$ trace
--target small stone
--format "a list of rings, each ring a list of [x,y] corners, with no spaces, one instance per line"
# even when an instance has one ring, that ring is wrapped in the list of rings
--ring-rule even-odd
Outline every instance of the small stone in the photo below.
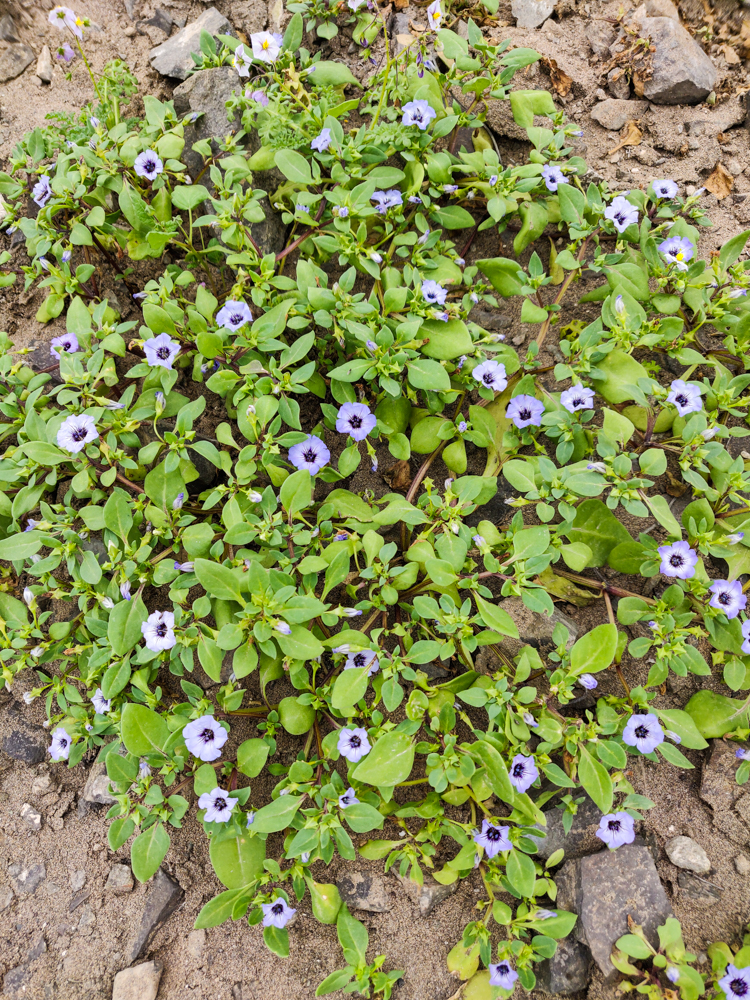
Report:
[[[41,883],[46,877],[46,869],[43,863],[38,863],[27,866],[23,866],[17,863],[10,865],[8,870],[14,887],[18,894],[33,894]]]
[[[82,909],[78,924],[78,929],[82,930],[93,925],[96,919],[94,912],[90,905],[85,905]]]
[[[152,26],[162,32],[166,35],[170,34],[173,22],[171,16],[165,11],[157,7],[154,14],[150,19],[143,22],[146,25]]]
[[[545,814],[547,822],[546,830],[538,826],[537,828],[547,836],[528,835],[537,846],[537,857],[545,861],[561,848],[565,851],[565,859],[570,860],[592,854],[602,849],[605,845],[596,835],[602,813],[587,795],[573,818],[569,833],[565,832],[563,825],[563,810],[553,809]]]
[[[42,815],[28,803],[24,803],[20,811],[20,818],[34,831],[40,831],[42,823]]]
[[[38,774],[33,780],[31,786],[31,796],[42,796],[50,790],[52,783],[52,779],[50,773],[44,773],[42,774]]]
[[[616,32],[614,26],[609,22],[602,19],[594,18],[587,23],[585,33],[594,54],[602,58],[608,58],[610,54],[610,47],[615,40]]]
[[[512,0],[511,9],[512,14],[516,19],[517,27],[526,28],[536,28],[542,25],[554,11],[555,5],[555,0]]]
[[[214,7],[210,7],[194,21],[160,45],[153,48],[149,55],[150,65],[164,76],[185,80],[195,66],[190,53],[200,51],[200,33],[205,30],[214,37],[221,34],[235,35],[235,33],[229,21]]]
[[[33,62],[35,57],[32,49],[24,44],[17,43],[7,45],[0,53],[0,83],[7,82],[16,78]]]
[[[48,758],[48,748],[50,741],[48,733],[41,727],[28,724],[19,716],[15,716],[12,720],[10,733],[2,739],[2,750],[13,759],[29,765],[41,763]]]
[[[409,899],[419,907],[420,915],[424,917],[429,916],[433,909],[455,892],[457,887],[457,883],[444,885],[427,876],[421,886],[415,881],[408,877],[403,877],[397,874],[396,876]]]
[[[568,938],[557,941],[557,949],[552,958],[543,960],[535,969],[537,976],[536,988],[551,995],[571,995],[586,989],[590,978],[591,955],[587,947],[572,938]]]
[[[112,1000],[155,1000],[158,990],[164,964],[155,960],[120,971],[115,977],[113,987]]]
[[[386,912],[393,908],[393,904],[387,891],[386,884],[383,878],[364,872],[348,872],[337,880],[336,885],[343,900],[350,908],[365,910],[371,912]]]
[[[105,886],[105,890],[118,894],[130,893],[134,886],[134,881],[130,867],[125,864],[114,864],[110,871]]]
[[[27,962],[29,963],[36,960],[47,951],[47,945],[44,936],[40,936],[36,941],[30,950],[27,956]]]
[[[71,914],[73,912],[90,898],[92,894],[90,889],[78,893],[73,897],[69,905],[68,910]]]
[[[0,912],[4,911],[12,904],[14,897],[13,892],[10,886],[0,887]]]
[[[742,875],[746,875],[750,873],[750,861],[745,855],[738,855],[734,860],[735,870]]]
[[[623,100],[611,98],[607,98],[593,108],[591,112],[591,118],[605,128],[618,132],[628,121],[640,118],[648,110],[648,102],[636,100]]]
[[[86,870],[81,869],[74,872],[70,880],[70,885],[74,892],[79,892],[84,887],[86,880]]]
[[[5,14],[0,20],[0,40],[10,42],[19,42],[20,40],[17,29],[13,20],[9,14]]]
[[[599,101],[604,101],[608,99],[606,92],[601,88],[597,88],[594,94],[595,98]]]
[[[645,0],[644,6],[646,15],[650,17],[667,17],[679,22],[680,18],[679,12],[677,8],[671,0]]]
[[[200,963],[202,959],[206,941],[206,933],[205,929],[197,929],[190,932],[188,936],[186,948],[189,955],[196,963]]]
[[[93,765],[86,781],[83,791],[83,797],[84,801],[91,804],[112,806],[117,800],[109,791],[110,781],[106,771],[106,765],[103,761]]]
[[[184,893],[180,885],[167,874],[161,867],[155,877],[154,882],[147,895],[138,931],[130,951],[130,962],[135,961],[143,955],[147,948],[150,940],[159,928],[174,912],[181,903],[184,897]]]
[[[723,890],[704,879],[687,872],[680,872],[678,876],[678,884],[688,898],[696,905],[703,908],[707,908],[713,906],[722,898]]]
[[[615,99],[626,100],[630,97],[630,83],[626,74],[622,69],[618,67],[610,71],[607,76],[609,91]]]
[[[648,36],[655,47],[652,64],[652,73],[644,82],[644,97],[657,104],[695,104],[705,99],[714,88],[717,80],[717,71],[709,57],[695,40],[679,22],[670,17],[644,17],[640,22],[642,32]]]
[[[53,65],[50,50],[48,46],[44,45],[37,61],[36,71],[36,75],[44,83],[51,83],[53,75]]]
[[[700,874],[707,874],[711,869],[711,863],[704,849],[692,839],[685,836],[677,836],[668,841],[665,845],[666,852],[671,862],[677,867]]]
[[[124,29],[123,34],[128,38],[132,38],[137,34],[135,27],[130,25]]]

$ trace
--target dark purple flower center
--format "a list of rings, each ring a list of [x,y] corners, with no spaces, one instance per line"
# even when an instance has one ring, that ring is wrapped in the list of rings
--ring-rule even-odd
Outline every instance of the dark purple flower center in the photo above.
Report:
[[[519,778],[523,777],[525,772],[525,765],[522,763],[518,763],[513,766],[512,772],[514,777]]]
[[[243,314],[239,312],[232,314],[230,318],[230,322],[235,325],[239,325],[243,322],[244,318]]]
[[[165,346],[157,348],[156,354],[159,359],[165,360],[169,358],[171,353],[170,348]]]
[[[732,598],[729,592],[721,592],[718,597],[719,603],[726,606],[732,604]]]
[[[647,739],[650,735],[648,727],[644,725],[640,725],[635,727],[635,736],[639,739]]]
[[[215,735],[214,731],[210,728],[206,728],[200,733],[200,738],[203,742],[207,744],[211,742],[215,739]]]
[[[367,661],[364,653],[357,653],[354,657],[354,663],[356,667],[361,667],[365,666]]]
[[[362,427],[362,418],[357,415],[350,415],[349,422],[350,426],[354,429],[358,429]]]
[[[64,737],[60,737],[62,738],[59,738],[59,744],[61,749],[65,749],[67,747],[68,743],[68,739]]]
[[[168,630],[168,626],[165,622],[161,622],[156,625],[155,632],[158,637],[163,638],[167,635]]]
[[[146,173],[150,173],[154,171],[156,164],[153,159],[146,159],[143,164],[143,168]]]
[[[581,397],[576,397],[573,401],[573,405],[577,407],[578,406],[586,405],[585,404],[585,400]]]
[[[741,997],[746,996],[750,988],[750,987],[744,979],[738,977],[730,982],[730,987],[734,994]]]
[[[519,411],[519,417],[523,420],[527,420],[531,418],[531,412],[529,408],[524,408]]]
[[[675,395],[675,401],[679,406],[684,406],[688,404],[688,399],[685,394]]]
[[[494,380],[494,374],[488,371],[483,374],[482,379],[483,383],[489,386],[493,384]]]
[[[681,567],[684,563],[683,556],[673,553],[670,557],[669,562],[670,565],[676,568]]]
[[[304,462],[310,463],[314,463],[317,459],[317,455],[316,451],[312,448],[308,448],[303,454]]]
[[[276,916],[280,916],[284,911],[284,907],[282,902],[276,902],[271,908],[271,912]]]
[[[217,797],[214,801],[214,808],[220,810],[226,809],[227,805],[226,800],[222,797]]]
[[[349,743],[350,747],[356,749],[361,746],[361,740],[359,736],[354,734],[349,737]]]
[[[498,974],[504,976],[508,974],[510,970],[509,965],[504,962],[497,965],[497,970]]]
[[[487,830],[485,835],[487,840],[494,842],[500,841],[502,838],[502,834],[500,830],[493,826],[489,826]]]
[[[619,832],[621,828],[621,824],[620,820],[615,819],[611,819],[608,823],[608,830],[615,832]]]
[[[73,430],[71,435],[74,441],[79,442],[85,440],[87,434],[87,430],[85,426],[79,426]]]

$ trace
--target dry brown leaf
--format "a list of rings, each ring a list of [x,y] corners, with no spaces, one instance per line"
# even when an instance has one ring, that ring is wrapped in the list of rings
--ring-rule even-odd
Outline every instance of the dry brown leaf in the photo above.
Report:
[[[726,44],[720,47],[722,52],[723,52],[725,60],[728,66],[740,65],[741,60],[735,49],[730,44]]]
[[[667,470],[667,474],[668,484],[665,489],[670,496],[678,497],[683,496],[689,487],[673,475],[670,470]]]
[[[409,5],[409,0],[394,0],[393,6],[396,10],[400,11],[406,9]]]
[[[643,133],[638,127],[635,121],[631,120],[623,128],[620,133],[620,141],[615,147],[608,151],[609,156],[626,146],[636,146],[640,144]]]
[[[415,37],[410,34],[396,34],[396,40],[403,48],[407,48],[416,41]]]
[[[724,133],[718,133],[716,137],[717,141],[721,144],[729,144],[732,140],[732,136]]]
[[[719,161],[716,165],[712,173],[705,182],[704,187],[710,192],[716,195],[717,199],[721,200],[727,197],[731,193],[734,183],[734,178]]]
[[[392,489],[408,489],[412,481],[410,462],[399,460],[387,469],[383,470],[382,475],[386,482],[390,485]]]
[[[743,21],[739,38],[737,44],[740,56],[745,59],[750,58],[750,19],[746,17]]]
[[[545,57],[542,60],[543,65],[548,69],[553,87],[555,91],[559,96],[564,97],[569,94],[573,83],[572,78],[559,68],[555,59]]]

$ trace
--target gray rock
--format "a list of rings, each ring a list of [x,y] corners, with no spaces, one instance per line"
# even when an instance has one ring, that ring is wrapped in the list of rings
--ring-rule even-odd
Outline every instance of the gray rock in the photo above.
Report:
[[[687,872],[680,872],[678,876],[678,885],[685,895],[695,905],[702,908],[707,908],[716,904],[723,897],[723,890],[709,881]]]
[[[18,863],[13,863],[8,869],[14,889],[19,894],[33,894],[41,883],[46,877],[46,869],[43,863],[37,863],[26,866]]]
[[[185,80],[195,65],[190,53],[200,51],[200,34],[205,30],[215,37],[221,34],[235,35],[235,33],[229,21],[214,7],[210,7],[194,21],[160,45],[153,48],[149,56],[151,66],[164,76]]]
[[[25,722],[18,714],[12,720],[10,733],[3,737],[2,748],[5,753],[12,758],[25,764],[37,764],[47,759],[50,739],[46,730],[39,726],[33,726]]]
[[[130,867],[126,864],[114,864],[110,871],[105,886],[105,890],[118,894],[130,893],[134,886],[134,881]]]
[[[592,854],[602,849],[605,844],[595,835],[602,813],[587,795],[574,816],[569,833],[565,833],[563,826],[563,810],[553,809],[545,814],[547,821],[546,836],[528,835],[538,846],[537,856],[545,861],[559,849],[565,850],[565,859],[570,860]]]
[[[704,849],[691,838],[684,836],[677,836],[668,841],[665,845],[665,849],[670,861],[677,867],[699,874],[707,874],[711,869],[711,863]]]
[[[457,883],[444,885],[427,876],[422,886],[415,881],[408,877],[403,877],[396,873],[396,876],[409,899],[419,907],[420,915],[424,917],[428,916],[434,909],[438,905],[455,892],[457,887]]]
[[[188,936],[186,948],[189,955],[196,963],[200,963],[203,957],[206,940],[206,933],[205,929],[198,929],[190,932]]]
[[[20,965],[10,969],[6,974],[3,981],[3,996],[20,995],[26,990],[24,984],[30,973],[30,971],[26,965]]]
[[[589,981],[591,965],[591,955],[587,947],[570,937],[557,941],[557,950],[552,958],[543,960],[535,969],[537,977],[536,988],[551,995],[570,995],[585,989]]]
[[[13,901],[14,897],[12,889],[8,886],[0,887],[0,912],[6,911]]]
[[[705,99],[714,88],[717,78],[717,71],[709,57],[681,24],[670,17],[644,17],[640,22],[642,32],[648,36],[655,47],[652,65],[652,74],[644,83],[644,97],[657,104],[695,104]]]
[[[610,48],[616,36],[616,31],[612,24],[606,20],[594,18],[587,23],[585,30],[586,36],[594,54],[602,58],[608,58],[610,54]]]
[[[512,325],[512,318],[507,314],[502,313],[496,308],[491,308],[483,304],[474,307],[471,311],[469,319],[484,329],[491,332],[498,332],[508,328]]]
[[[112,1000],[155,1000],[163,970],[163,964],[158,961],[150,961],[121,971],[114,977]]]
[[[569,650],[577,638],[578,626],[572,619],[556,608],[551,616],[533,612],[525,606],[520,598],[510,597],[497,602],[497,606],[507,612],[513,619],[519,631],[519,640],[503,637],[500,647],[507,656],[515,656],[523,646],[530,645],[542,652],[549,652],[554,649],[553,632],[556,624],[560,623],[568,629],[569,637],[566,645]],[[490,673],[497,669],[497,656],[487,647],[482,647],[476,657],[476,669],[480,672]],[[486,508],[482,508],[483,516],[487,517]]]
[[[388,912],[393,906],[384,879],[378,876],[374,876],[366,872],[347,872],[337,880],[336,885],[343,900],[350,908],[364,910],[371,912]]]
[[[48,46],[44,45],[38,58],[36,69],[36,76],[45,83],[51,83],[53,75],[53,65],[50,50]]]
[[[83,800],[90,804],[111,806],[116,803],[115,797],[110,794],[109,789],[110,782],[106,770],[105,762],[100,762],[93,765],[86,781],[83,791]]]
[[[13,20],[9,14],[5,14],[0,20],[0,40],[10,42],[19,42],[20,40],[17,29]]]
[[[630,83],[626,74],[623,69],[619,67],[611,70],[607,75],[608,85],[609,91],[615,99],[622,100],[628,100],[630,93]]]
[[[3,48],[0,52],[0,83],[4,83],[17,78],[35,59],[34,52],[29,46],[19,43],[11,43]]]
[[[184,897],[184,893],[180,885],[167,874],[161,867],[155,877],[154,882],[147,895],[139,928],[136,937],[130,950],[130,963],[134,962],[144,954],[152,937],[164,922],[171,916],[181,903]]]
[[[156,8],[154,15],[141,23],[155,28],[162,32],[168,36],[174,23],[172,17],[165,11],[160,8]]]
[[[750,873],[750,861],[745,855],[739,855],[734,858],[734,863],[737,874],[746,875]]]
[[[512,0],[511,11],[516,20],[518,27],[527,28],[536,28],[542,25],[555,10],[555,0]]]
[[[426,674],[429,680],[434,681],[440,681],[450,677],[450,672],[442,665],[441,661],[434,661],[432,662],[420,665],[416,668]]]
[[[416,16],[416,10],[407,7],[405,10],[398,11],[393,14],[389,24],[389,35],[393,48],[394,55],[398,55],[408,47],[400,41],[398,36],[407,36],[411,34],[410,26],[410,20]]]
[[[86,880],[86,871],[82,869],[74,872],[70,880],[70,886],[74,892],[79,892],[85,884]]]
[[[78,924],[78,929],[79,931],[92,926],[95,922],[96,918],[95,914],[92,908],[87,904],[82,909]]]
[[[592,119],[607,129],[618,131],[629,121],[638,119],[648,110],[648,101],[634,100],[623,100],[608,98],[595,106],[591,112]]]
[[[680,21],[680,17],[679,12],[672,0],[645,0],[644,6],[646,15],[652,17],[668,17],[678,22]]]
[[[50,773],[43,773],[35,776],[31,785],[31,796],[39,796],[43,795],[51,790],[52,780]]]
[[[72,898],[68,908],[68,912],[72,913],[87,901],[92,896],[92,892],[90,889],[78,893]]]
[[[42,815],[28,803],[24,803],[20,811],[20,818],[34,831],[40,831],[42,823]]]
[[[714,826],[738,845],[744,846],[750,839],[750,830],[734,809],[745,811],[750,804],[750,797],[745,790],[745,786],[738,786],[734,774],[740,762],[736,759],[733,748],[720,739],[713,740],[712,752],[708,760],[704,761],[699,794],[702,800],[712,807]]]
[[[36,960],[47,951],[47,945],[44,936],[40,936],[36,941],[30,950],[27,956],[27,962],[31,963]]]

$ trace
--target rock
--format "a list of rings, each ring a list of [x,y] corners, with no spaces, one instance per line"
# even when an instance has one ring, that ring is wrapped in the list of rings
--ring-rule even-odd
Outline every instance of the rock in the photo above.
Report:
[[[143,955],[147,948],[150,940],[159,928],[172,914],[182,902],[184,893],[180,885],[167,874],[161,867],[155,877],[154,882],[147,895],[139,929],[130,951],[130,961],[134,962]]]
[[[44,863],[38,863],[27,866],[24,866],[18,863],[13,863],[8,869],[14,889],[19,894],[33,894],[41,883],[46,877],[46,869]]]
[[[67,910],[71,913],[73,912],[90,898],[92,894],[91,890],[87,890],[77,893],[72,899]]]
[[[440,661],[434,661],[426,664],[419,665],[418,669],[425,673],[430,681],[442,681],[451,676],[449,669],[447,671]]]
[[[0,84],[17,78],[34,60],[34,52],[29,46],[19,43],[12,43],[0,50]]]
[[[158,990],[164,964],[158,961],[151,961],[121,971],[114,977],[112,1000],[155,1000]]]
[[[707,874],[711,869],[711,863],[704,849],[691,838],[684,836],[677,836],[668,841],[665,845],[665,849],[670,861],[677,867],[700,874]]]
[[[35,776],[31,785],[31,796],[41,796],[50,791],[51,790],[52,780],[49,773],[43,773]]]
[[[20,817],[32,830],[37,831],[41,830],[42,820],[41,814],[28,803],[24,803],[20,811]]]
[[[679,22],[680,18],[679,12],[672,0],[645,0],[644,6],[646,15],[650,17],[667,17]]]
[[[396,56],[405,50],[408,46],[400,41],[399,36],[408,36],[412,33],[410,29],[410,21],[417,16],[417,10],[408,7],[404,10],[399,10],[394,13],[389,22],[389,36],[392,41],[394,56]]]
[[[190,956],[196,963],[200,963],[202,959],[206,941],[206,933],[205,929],[198,929],[190,932],[187,941],[187,951]]]
[[[517,27],[526,28],[536,28],[542,25],[555,10],[555,0],[512,0],[511,10],[512,14],[516,19]]]
[[[10,42],[19,42],[20,40],[17,29],[13,20],[9,14],[5,14],[0,20],[0,40]]]
[[[53,75],[53,65],[50,50],[48,46],[44,45],[37,61],[36,71],[36,75],[44,83],[51,83]]]
[[[134,886],[134,881],[130,867],[126,864],[114,864],[110,871],[105,886],[105,890],[118,894],[130,893]]]
[[[395,874],[409,899],[419,907],[420,915],[424,917],[428,916],[434,909],[438,905],[455,892],[457,887],[457,883],[446,885],[440,884],[429,876],[425,878],[424,884],[420,886],[417,882],[408,877],[403,877]]]
[[[47,951],[47,945],[44,936],[40,936],[36,941],[30,950],[27,956],[27,962],[30,963],[36,960]]]
[[[610,47],[614,41],[616,34],[614,26],[606,20],[594,18],[587,23],[585,33],[594,54],[602,58],[609,58],[610,52]]]
[[[585,989],[589,981],[591,955],[587,947],[570,937],[557,941],[557,949],[553,957],[542,961],[535,969],[537,976],[536,988],[546,993],[554,995],[570,995]]]
[[[566,646],[569,650],[575,642],[578,632],[577,623],[556,608],[551,616],[533,612],[525,606],[520,598],[510,597],[497,602],[497,606],[507,612],[513,619],[519,631],[519,640],[503,637],[500,647],[505,655],[515,656],[523,646],[530,645],[542,652],[549,652],[556,648],[552,637],[556,624],[560,623],[568,629],[569,637]],[[486,647],[482,647],[476,657],[476,669],[480,672],[493,672],[496,668],[497,657]],[[482,508],[483,516],[487,518],[486,508]]]
[[[483,304],[475,306],[472,310],[469,317],[471,321],[476,323],[484,329],[490,332],[499,332],[508,328],[512,325],[512,318],[507,314],[502,313],[496,308],[491,308]]]
[[[566,861],[592,854],[602,849],[605,844],[595,835],[602,813],[587,795],[575,815],[569,832],[566,834],[563,825],[563,810],[553,809],[545,814],[547,821],[546,836],[527,835],[537,846],[537,857],[546,860],[559,849],[564,849]],[[541,831],[542,827],[535,827]]]
[[[657,104],[695,104],[705,99],[714,88],[717,78],[717,71],[709,57],[681,24],[670,17],[644,17],[640,21],[641,31],[650,38],[654,48],[651,76],[644,81],[644,97]]]
[[[645,144],[643,144],[636,147],[632,147],[630,151],[632,157],[645,166],[655,166],[665,161],[654,148]]]
[[[750,840],[750,831],[734,810],[741,808],[744,812],[750,804],[750,795],[746,794],[744,786],[736,785],[735,772],[740,763],[735,756],[732,746],[719,739],[713,741],[712,751],[708,760],[704,761],[699,796],[712,808],[714,826],[736,843],[743,846]]]
[[[750,873],[750,861],[745,855],[739,855],[734,858],[734,863],[737,874],[746,875]]]
[[[2,748],[5,753],[13,759],[29,765],[41,763],[48,757],[49,736],[46,730],[39,726],[34,726],[27,723],[17,714],[8,712],[11,732],[3,737]]]
[[[70,886],[74,892],[79,892],[85,884],[86,880],[86,874],[85,870],[81,869],[74,872],[70,880]]]
[[[715,905],[722,898],[723,890],[719,887],[695,875],[685,872],[680,872],[678,876],[678,884],[688,898],[697,906],[705,908]]]
[[[12,889],[8,886],[0,887],[0,912],[5,911],[11,904],[13,902],[14,896]]]
[[[591,116],[597,123],[610,130],[619,131],[628,121],[640,118],[648,110],[648,102],[639,100],[624,100],[608,98],[595,106],[591,112]]]
[[[386,912],[392,909],[393,904],[388,893],[384,879],[365,872],[348,872],[337,880],[336,885],[343,900],[350,908],[365,910],[371,912]]]
[[[628,100],[630,93],[630,83],[624,70],[618,67],[610,71],[607,76],[609,91],[615,99],[624,100]]]
[[[78,931],[82,930],[91,926],[95,923],[96,917],[94,912],[90,905],[85,905],[82,909],[78,924]]]
[[[141,23],[157,29],[166,35],[170,34],[173,23],[172,17],[165,11],[159,8],[156,8],[154,15]]]
[[[83,791],[83,800],[91,804],[112,806],[117,800],[108,791],[110,783],[106,770],[105,762],[100,762],[93,765],[86,781]]]
[[[215,37],[220,34],[234,35],[235,33],[229,21],[214,7],[210,7],[194,21],[160,45],[153,48],[149,56],[151,66],[164,76],[185,80],[195,64],[191,57],[191,52],[200,52],[200,33],[205,30]]]
[[[26,988],[23,984],[28,977],[30,972],[26,965],[20,965],[10,969],[6,974],[3,981],[3,996],[17,995],[21,996],[25,992]]]
[[[509,101],[495,100],[487,100],[487,124],[497,135],[528,142],[528,136],[525,129],[518,125],[513,117]],[[549,124],[548,119],[535,115],[535,124],[543,123],[545,126]]]

